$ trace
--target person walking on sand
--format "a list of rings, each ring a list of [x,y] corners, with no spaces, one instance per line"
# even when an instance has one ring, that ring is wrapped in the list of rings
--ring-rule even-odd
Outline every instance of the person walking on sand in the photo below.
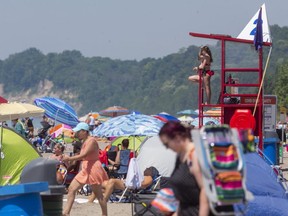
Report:
[[[199,73],[202,73],[202,79],[203,81],[206,94],[206,98],[207,100],[206,104],[211,104],[211,91],[210,80],[213,75],[214,75],[214,71],[211,70],[211,64],[213,61],[212,54],[208,46],[205,46],[201,47],[198,55],[198,59],[199,59],[201,63],[200,64],[198,67],[195,67],[192,69],[198,72],[198,75],[189,76],[189,78],[188,79],[193,82],[199,82],[200,78]]]
[[[77,174],[71,183],[68,189],[67,202],[62,215],[69,215],[75,198],[76,192],[86,184],[90,184],[93,192],[96,196],[99,202],[102,212],[102,216],[107,215],[107,203],[104,198],[101,185],[104,181],[108,179],[107,173],[102,166],[99,160],[99,147],[97,142],[95,138],[89,135],[89,124],[81,122],[72,130],[76,133],[75,134],[83,143],[81,150],[79,155],[71,156],[73,157],[64,156],[63,161],[69,161],[82,160],[82,167],[81,171]]]

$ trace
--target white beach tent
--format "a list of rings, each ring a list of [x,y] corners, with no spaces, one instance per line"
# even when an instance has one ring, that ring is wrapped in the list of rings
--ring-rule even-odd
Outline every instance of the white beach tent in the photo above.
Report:
[[[149,138],[148,138],[141,144],[139,153],[137,157],[137,162],[139,166],[142,173],[143,173],[145,169],[151,166],[153,166],[159,171],[160,175],[166,177],[170,177],[174,168],[176,160],[176,153],[169,149],[168,149],[163,145],[158,136],[154,136]]]

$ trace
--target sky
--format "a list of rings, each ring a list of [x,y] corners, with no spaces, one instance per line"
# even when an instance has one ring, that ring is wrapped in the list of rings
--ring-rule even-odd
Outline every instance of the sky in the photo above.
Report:
[[[252,0],[141,0],[22,0],[2,0],[0,4],[0,59],[4,60],[12,54],[18,53],[34,46],[45,54],[52,52],[60,53],[66,50],[78,50],[86,57],[98,56],[124,60],[140,60],[147,57],[158,58],[177,52],[182,48],[194,45],[214,44],[214,41],[194,38],[189,36],[189,32],[221,34],[227,34],[235,37],[239,34],[263,3],[266,3],[269,25],[276,24],[280,26],[288,26],[287,12],[288,0],[270,0],[264,1]]]

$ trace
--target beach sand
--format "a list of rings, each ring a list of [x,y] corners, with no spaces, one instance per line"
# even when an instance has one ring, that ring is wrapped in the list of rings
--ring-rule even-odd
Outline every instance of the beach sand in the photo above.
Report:
[[[101,209],[99,204],[93,203],[84,203],[80,204],[76,202],[75,202],[72,208],[70,216],[86,216],[97,215],[101,215]],[[132,215],[131,204],[129,203],[119,203],[121,204],[115,203],[108,203],[108,215],[113,216],[115,215],[120,216],[128,216]],[[63,202],[64,206],[66,202]]]
[[[96,201],[93,203],[87,203],[88,199],[88,196],[81,195],[77,195],[71,211],[71,216],[84,216],[97,215],[101,215],[101,211],[100,206]],[[121,216],[128,216],[132,215],[131,203],[108,203],[108,215],[112,216],[116,215]],[[288,179],[288,153],[284,147],[283,152],[283,163],[280,164],[284,171],[283,172],[285,178]],[[72,150],[72,146],[68,145],[66,149],[65,153],[69,154]],[[100,141],[99,145],[101,149],[105,148],[105,146],[109,143],[101,143]],[[66,195],[64,195],[63,199],[63,203],[64,207],[66,203]],[[42,155],[44,156],[42,157],[50,157],[48,156],[52,153],[47,153]]]

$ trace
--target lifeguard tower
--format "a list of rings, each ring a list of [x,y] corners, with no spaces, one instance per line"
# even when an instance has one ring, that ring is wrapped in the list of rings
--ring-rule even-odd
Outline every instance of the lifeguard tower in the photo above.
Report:
[[[203,126],[203,117],[215,117],[215,114],[212,116],[203,112],[209,108],[219,108],[219,115],[217,116],[220,120],[221,124],[231,124],[231,120],[236,111],[238,111],[238,117],[233,119],[235,121],[253,121],[249,113],[253,113],[255,107],[254,119],[255,117],[256,122],[254,130],[254,135],[259,137],[259,148],[263,149],[263,91],[261,86],[261,82],[263,78],[263,51],[261,47],[257,53],[255,50],[255,55],[258,55],[258,66],[250,68],[244,66],[237,68],[226,67],[226,43],[230,42],[254,45],[252,40],[248,40],[236,38],[227,35],[205,34],[190,32],[189,34],[194,37],[218,40],[220,42],[221,50],[220,83],[220,95],[217,104],[205,104],[203,100],[203,83],[199,81],[199,89],[198,93],[199,97],[198,107],[199,111],[199,128]],[[254,83],[244,83],[230,82],[231,74],[236,74],[245,73],[248,77],[250,73],[257,74],[257,78]],[[236,91],[226,91],[227,88],[237,88],[241,87],[250,88],[255,88],[259,89],[259,95],[256,93],[240,93]],[[263,46],[271,46],[272,44],[264,41]],[[248,111],[249,112],[243,115],[242,110],[244,113]],[[199,73],[201,81],[201,74]],[[256,103],[256,98],[258,99]]]

